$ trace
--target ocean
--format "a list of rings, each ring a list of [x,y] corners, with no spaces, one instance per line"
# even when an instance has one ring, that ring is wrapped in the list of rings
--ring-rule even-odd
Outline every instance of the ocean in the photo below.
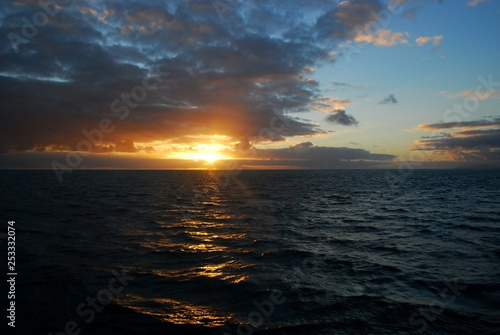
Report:
[[[14,221],[16,244],[15,327],[7,326],[8,318],[2,316],[2,328],[13,334],[218,334],[223,335],[246,334],[500,334],[500,171],[418,170],[405,172],[376,170],[314,171],[242,171],[229,176],[213,171],[76,171],[65,173],[61,184],[53,171],[0,171],[2,222],[0,234],[2,253],[7,255],[7,221]],[[2,286],[2,310],[6,316],[8,286]],[[4,278],[8,277],[7,260],[4,256]]]

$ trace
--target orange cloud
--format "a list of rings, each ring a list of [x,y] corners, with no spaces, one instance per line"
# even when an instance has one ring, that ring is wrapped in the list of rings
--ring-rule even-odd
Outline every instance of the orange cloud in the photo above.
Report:
[[[444,37],[442,36],[444,35],[437,35],[439,36],[429,37],[420,37],[416,38],[416,41],[417,45],[421,47],[422,46],[430,42],[432,42],[435,49],[439,48],[441,44]]]
[[[378,31],[371,34],[365,35],[359,35],[355,37],[355,42],[364,42],[371,43],[377,46],[387,47],[391,47],[397,44],[408,44],[408,40],[403,37],[410,35],[408,33],[394,32],[387,29],[383,29]]]

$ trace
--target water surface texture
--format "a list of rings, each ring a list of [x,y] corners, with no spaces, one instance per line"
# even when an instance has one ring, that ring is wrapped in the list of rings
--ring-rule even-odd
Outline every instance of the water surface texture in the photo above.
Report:
[[[82,334],[472,334],[499,334],[500,327],[500,171],[413,171],[398,179],[397,183],[391,182],[387,171],[243,171],[223,185],[218,184],[211,171],[74,171],[60,184],[52,171],[1,171],[3,221],[16,220],[17,266],[17,334],[57,334],[72,329],[80,330]]]

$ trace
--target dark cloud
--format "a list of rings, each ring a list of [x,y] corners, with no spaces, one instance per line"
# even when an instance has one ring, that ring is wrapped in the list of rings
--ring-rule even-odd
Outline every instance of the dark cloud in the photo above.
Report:
[[[424,136],[413,144],[412,149],[423,151],[432,151],[436,153],[444,154],[456,161],[479,162],[489,162],[498,166],[500,163],[500,117],[495,117],[490,120],[478,120],[448,123],[425,124],[418,127],[421,130],[434,131],[450,129],[459,129],[456,131],[449,132],[443,131],[430,136]]]
[[[484,130],[479,130],[458,132],[450,134],[447,133],[434,136],[430,138],[425,138],[419,142],[420,144],[420,148],[428,150],[448,150],[457,148],[464,149],[471,149],[479,147],[490,148],[495,150],[500,149],[500,129],[486,129]]]
[[[379,0],[354,0],[335,6],[329,1],[298,1],[291,4],[280,1],[248,2],[232,7],[221,15],[211,3],[200,1],[117,1],[71,2],[54,10],[49,21],[36,28],[32,35],[26,36],[25,18],[31,19],[42,10],[38,1],[7,1],[2,10],[1,36],[11,36],[0,41],[0,152],[77,150],[82,140],[91,140],[83,133],[98,129],[102,119],[110,119],[114,130],[106,134],[90,150],[96,153],[154,151],[154,141],[176,141],[187,136],[208,135],[225,135],[237,142],[260,141],[259,131],[267,127],[278,111],[288,123],[285,131],[266,140],[281,141],[287,137],[325,134],[316,123],[294,117],[294,113],[311,111],[320,97],[316,81],[310,78],[312,69],[319,63],[330,59],[329,51],[322,43],[327,40],[334,44],[354,35],[356,30],[375,21],[382,6]],[[343,125],[356,125],[357,121],[342,110],[336,110],[326,120]],[[304,13],[309,13],[308,20],[304,19]]]
[[[397,156],[386,154],[375,154],[363,149],[358,149],[342,147],[329,147],[315,146],[310,142],[304,142],[292,146],[289,148],[265,150],[258,150],[257,156],[261,160],[256,164],[269,165],[267,166],[283,164],[300,168],[315,168],[319,169],[326,168],[350,168],[373,167],[392,167],[392,162]]]
[[[358,125],[358,121],[351,115],[346,114],[345,110],[338,109],[328,115],[325,120],[330,123],[334,123],[346,126]]]
[[[352,84],[341,82],[333,82],[332,84],[337,87],[341,87],[356,88],[362,88],[362,86],[360,85]]]
[[[474,120],[469,121],[453,122],[445,122],[430,124],[422,124],[417,127],[417,129],[422,130],[434,130],[456,128],[466,128],[489,127],[500,127],[500,117],[490,117],[490,119]]]
[[[394,94],[391,94],[385,98],[381,101],[380,100],[379,104],[397,104],[398,102],[399,101],[395,98]]]
[[[317,147],[308,142],[287,148],[264,150],[256,149],[256,158],[238,160],[236,165],[247,168],[292,168],[309,169],[358,168],[394,168],[393,160],[397,157],[393,155],[371,153],[367,150],[338,147]],[[126,169],[187,169],[200,167],[198,162],[181,159],[172,159],[168,160],[151,158],[146,156],[137,157],[125,155],[109,155],[89,153],[82,163],[81,168],[91,169],[95,168]],[[64,162],[66,158],[65,153],[57,152],[42,153],[38,152],[18,152],[4,154],[0,160],[0,168],[47,168],[54,160]],[[211,166],[223,169],[230,167],[234,168],[235,161],[226,161],[222,160]]]
[[[378,13],[384,8],[379,0],[354,0],[341,2],[339,6],[319,18],[316,25],[319,37],[323,39],[340,39],[353,38],[359,31],[376,22],[378,18]]]
[[[313,146],[313,143],[309,141],[305,142],[303,142],[295,144],[290,146],[290,148],[294,148],[294,149],[298,148],[302,149],[305,148],[309,148]]]

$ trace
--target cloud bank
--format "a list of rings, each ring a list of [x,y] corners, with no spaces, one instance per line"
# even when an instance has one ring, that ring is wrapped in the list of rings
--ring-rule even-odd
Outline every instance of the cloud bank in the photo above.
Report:
[[[500,164],[500,117],[497,116],[486,119],[458,122],[452,122],[418,125],[417,130],[432,131],[435,133],[430,136],[424,136],[412,145],[412,150],[431,151],[440,154],[445,155],[450,159],[456,161],[482,163],[487,163],[493,166]]]
[[[211,2],[197,1],[122,1],[64,2],[44,8],[36,1],[19,0],[7,2],[2,10],[1,36],[9,36],[0,41],[0,131],[0,152],[85,150],[81,140],[93,142],[92,152],[159,152],[158,142],[167,145],[188,137],[224,135],[235,142],[256,137],[277,113],[284,113],[289,125],[279,138],[323,134],[317,124],[293,117],[295,113],[311,111],[320,104],[328,104],[335,111],[326,118],[330,122],[345,125],[356,125],[357,121],[342,110],[352,102],[346,99],[329,100],[321,96],[311,74],[317,64],[332,61],[330,51],[341,42],[355,37],[359,29],[374,24],[383,4],[376,0],[354,0],[335,6],[329,1],[298,1],[285,4],[281,1],[247,2],[217,10]],[[104,119],[109,131],[101,138],[91,130],[99,128]]]

